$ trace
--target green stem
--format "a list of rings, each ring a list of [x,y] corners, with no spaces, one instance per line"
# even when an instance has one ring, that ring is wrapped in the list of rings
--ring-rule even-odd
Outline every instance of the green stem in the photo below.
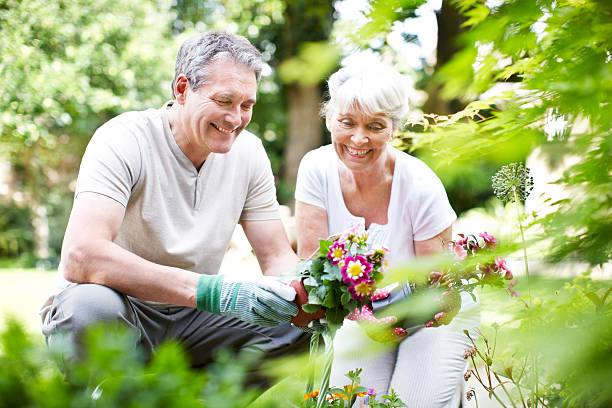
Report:
[[[506,395],[509,399],[510,402],[514,408],[516,408],[516,406],[510,394],[504,385],[503,382],[498,375],[494,372],[493,374]]]
[[[329,390],[329,384],[333,359],[334,355],[333,342],[334,333],[328,328],[327,328],[322,332],[322,336],[325,344],[325,354],[326,356],[321,380],[321,384],[318,398],[316,408],[322,408],[326,406],[327,402],[327,394]]]
[[[318,349],[320,334],[319,332],[314,332],[311,337],[310,346],[309,360],[311,367],[310,372],[308,378],[306,389],[306,394],[310,394],[313,390],[314,379],[315,373],[316,363],[315,365],[316,356]]]
[[[507,408],[506,404],[503,403],[503,402],[492,388],[491,388],[487,391],[489,391],[490,395],[492,394],[502,407]]]
[[[529,305],[531,305],[531,293],[530,276],[528,266],[528,262],[527,253],[526,249],[525,244],[524,232],[521,219],[521,213],[520,213],[518,196],[515,187],[513,187],[513,191],[514,199],[516,206],[517,215],[517,219],[519,226],[521,237],[523,249],[524,257],[525,269],[527,280],[528,291],[529,301]]]

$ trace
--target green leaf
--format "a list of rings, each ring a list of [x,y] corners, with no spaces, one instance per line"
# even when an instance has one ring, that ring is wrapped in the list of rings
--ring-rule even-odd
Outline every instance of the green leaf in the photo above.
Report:
[[[341,297],[341,302],[344,306],[345,305],[350,302],[352,298],[349,292],[344,292]]]
[[[325,281],[341,281],[342,279],[342,275],[341,275],[339,267],[328,262],[324,262],[324,273],[322,276],[322,280]]]
[[[320,299],[325,299],[328,293],[328,287],[324,285],[321,285],[316,288],[316,296]]]
[[[329,325],[333,327],[340,327],[342,324],[347,314],[344,312],[343,308],[337,307],[336,308],[328,309],[326,313],[326,318]]]
[[[319,240],[319,249],[320,247],[319,254],[323,257],[327,257],[328,252],[329,254],[329,250],[330,246],[334,243],[332,241],[324,240]]]
[[[586,297],[593,302],[597,310],[601,307],[603,306],[603,304],[602,300],[598,297],[596,293],[592,292],[585,292]]]
[[[302,305],[302,309],[307,313],[314,313],[320,310],[321,308],[321,306],[317,304],[311,304],[310,303]]]
[[[323,273],[325,261],[322,259],[318,258],[311,261],[310,269],[310,273],[313,277],[318,278]]]
[[[314,278],[310,277],[308,277],[304,279],[303,282],[305,288],[313,288],[318,286],[318,282]]]
[[[324,300],[323,305],[324,307],[328,308],[332,308],[338,306],[339,302],[338,296],[339,294],[338,290],[333,288],[330,288]]]

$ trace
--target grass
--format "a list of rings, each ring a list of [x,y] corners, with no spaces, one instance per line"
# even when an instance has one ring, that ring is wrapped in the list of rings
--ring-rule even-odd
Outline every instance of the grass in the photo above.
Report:
[[[7,268],[9,269],[0,269],[0,328],[3,328],[7,317],[11,315],[17,317],[27,330],[32,333],[40,334],[41,323],[38,312],[42,304],[53,290],[55,285],[56,277],[56,270],[44,271],[33,269]]]

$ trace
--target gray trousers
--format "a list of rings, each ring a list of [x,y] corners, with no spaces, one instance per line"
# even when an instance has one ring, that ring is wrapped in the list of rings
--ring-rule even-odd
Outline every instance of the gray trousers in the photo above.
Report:
[[[212,362],[217,352],[222,349],[238,352],[250,352],[258,354],[263,358],[271,358],[291,353],[299,353],[307,350],[310,335],[286,323],[273,327],[265,327],[250,324],[235,318],[218,315],[188,307],[173,306],[164,308],[154,308],[137,299],[122,294],[105,286],[94,284],[80,284],[65,289],[54,297],[53,302],[43,314],[42,332],[50,349],[65,349],[66,340],[77,353],[82,350],[81,335],[86,327],[102,322],[119,322],[136,331],[138,335],[138,343],[148,359],[155,353],[155,349],[163,342],[171,339],[179,342],[187,353],[193,367],[202,367]]]

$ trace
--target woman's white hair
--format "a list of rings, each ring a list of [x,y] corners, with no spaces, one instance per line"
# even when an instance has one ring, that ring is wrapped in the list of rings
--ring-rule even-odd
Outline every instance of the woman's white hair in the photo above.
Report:
[[[409,93],[411,88],[407,79],[394,69],[380,62],[369,62],[365,64],[355,64],[342,68],[332,75],[328,80],[329,100],[324,106],[325,115],[330,115],[335,112],[344,113],[356,110],[371,115],[383,113],[392,119],[394,129],[398,128],[403,118],[407,115],[409,108]]]

